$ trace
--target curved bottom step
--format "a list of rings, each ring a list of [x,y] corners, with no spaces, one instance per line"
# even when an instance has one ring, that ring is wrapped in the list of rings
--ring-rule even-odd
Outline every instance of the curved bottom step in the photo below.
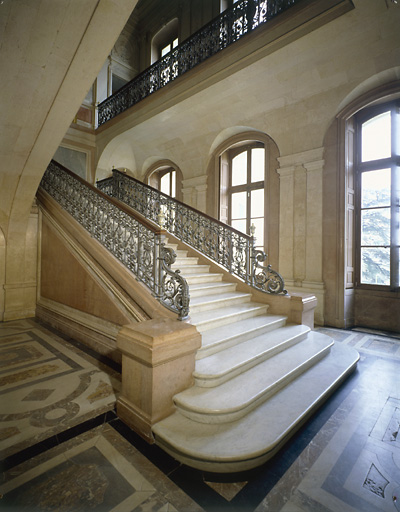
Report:
[[[224,424],[210,424],[198,423],[185,417],[177,412],[153,426],[156,444],[176,459],[189,466],[202,470],[221,473],[230,473],[252,469],[261,465],[274,455],[284,444],[355,368],[359,357],[358,352],[351,347],[336,343],[332,348],[330,354],[305,373],[276,394],[245,417],[233,422]]]

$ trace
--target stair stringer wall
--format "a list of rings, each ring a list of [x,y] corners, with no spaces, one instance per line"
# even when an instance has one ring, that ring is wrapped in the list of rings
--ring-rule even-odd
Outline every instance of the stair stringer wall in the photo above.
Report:
[[[155,318],[177,318],[153,297],[147,288],[136,280],[133,274],[98,242],[47,194],[40,189],[38,196],[40,207],[40,251],[38,275],[37,317],[87,345],[99,353],[120,362],[122,357],[116,343],[117,334],[123,325],[129,325]]]

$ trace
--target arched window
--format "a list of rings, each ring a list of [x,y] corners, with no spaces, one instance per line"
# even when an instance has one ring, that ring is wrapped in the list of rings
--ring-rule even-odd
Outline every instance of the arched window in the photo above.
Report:
[[[168,53],[174,48],[178,45],[178,33],[179,25],[178,18],[175,18],[169,22],[160,30],[156,33],[152,40],[151,47],[151,62],[152,64]]]
[[[149,168],[145,176],[144,181],[158,190],[178,200],[182,200],[182,174],[178,166],[177,166],[172,162],[168,160],[160,160]]]
[[[151,175],[149,180],[149,184],[158,190],[174,198],[176,197],[176,172],[173,168],[169,168],[156,171]]]
[[[221,171],[220,182],[220,220],[227,223],[236,229],[247,234],[251,234],[251,225],[255,226],[256,246],[263,250],[265,246],[265,193],[264,189],[265,177],[265,149],[263,144],[259,142],[255,142],[230,148],[220,156],[220,167]]]
[[[356,256],[357,272],[356,285],[361,286],[380,286],[394,289],[399,287],[400,201],[400,102],[397,101],[362,110],[356,115],[355,160],[356,196]]]

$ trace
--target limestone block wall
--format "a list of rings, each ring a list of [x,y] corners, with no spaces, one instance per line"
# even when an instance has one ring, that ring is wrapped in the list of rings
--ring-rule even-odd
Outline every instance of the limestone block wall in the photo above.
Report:
[[[322,178],[324,162],[323,157],[323,147],[317,149],[278,158],[280,165],[278,172],[280,176],[280,206],[279,267],[281,274],[285,276],[285,281],[289,291],[302,291],[313,294],[319,299],[315,314],[315,323],[324,325],[323,243],[322,230]]]
[[[278,251],[279,270],[286,280],[289,290],[314,293],[318,299],[316,322],[339,326],[354,324],[354,291],[346,279],[352,273],[347,251],[354,251],[346,243],[346,217],[344,205],[342,137],[336,122],[337,114],[353,100],[380,86],[400,80],[400,50],[398,34],[400,23],[400,8],[395,3],[371,0],[353,0],[353,8],[309,31],[303,27],[285,38],[258,49],[246,57],[246,45],[252,48],[256,37],[254,33],[238,42],[234,49],[212,58],[205,64],[180,78],[173,87],[166,87],[98,131],[96,139],[99,168],[122,143],[125,155],[127,143],[131,146],[132,154],[130,171],[141,180],[146,173],[147,162],[168,159],[182,169],[184,201],[212,215],[218,217],[218,156],[214,150],[231,137],[251,132],[263,134],[274,142],[278,150],[279,206],[278,233],[273,249]]]
[[[32,204],[43,173],[62,139],[107,55],[125,24],[137,0],[100,0],[96,2],[72,2],[65,0],[56,2],[4,2],[1,6],[0,27],[1,107],[0,130],[2,134],[0,153],[0,226],[5,242],[1,251],[5,257],[0,264],[5,270],[0,270],[0,318],[4,320],[34,316],[36,299],[37,213],[32,212]],[[6,278],[1,278],[3,271]]]

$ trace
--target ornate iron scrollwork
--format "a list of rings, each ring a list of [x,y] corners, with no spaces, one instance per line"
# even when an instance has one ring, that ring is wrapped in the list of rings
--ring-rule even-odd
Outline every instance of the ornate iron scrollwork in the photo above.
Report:
[[[98,122],[99,126],[103,124],[163,87],[170,82],[238,40],[256,28],[289,8],[301,0],[241,0],[236,3],[162,58],[140,74],[111,96],[98,105]]]
[[[253,250],[253,257],[254,261],[252,275],[252,286],[257,289],[266,292],[276,294],[287,294],[282,276],[276,271],[271,268],[271,265],[263,266],[259,264],[266,261],[267,257],[265,252],[258,250]]]
[[[164,235],[159,234],[158,228],[151,229],[142,223],[132,215],[122,210],[88,184],[74,176],[53,160],[49,165],[41,181],[41,187],[50,195],[97,240],[131,271],[137,279],[145,284],[163,305],[178,314],[179,319],[187,318],[189,311],[189,288],[185,279],[176,271],[171,270],[171,264],[176,260],[169,249],[163,247],[163,241]],[[115,179],[111,178],[98,183],[98,188],[110,195],[116,196]]]
[[[269,266],[264,267],[259,264],[267,260],[267,255],[262,251],[254,251],[254,237],[251,237],[205,215],[201,212],[184,204],[137,180],[118,171],[113,171],[113,178],[115,182],[112,190],[117,192],[117,198],[137,211],[147,218],[158,224],[161,212],[162,227],[179,239],[196,249],[253,287],[267,293],[286,293],[283,278]]]
[[[187,318],[189,314],[189,304],[190,300],[189,291],[186,280],[181,276],[179,270],[175,271],[171,270],[171,265],[176,261],[176,253],[171,249],[163,246],[161,250],[161,267],[163,271],[163,275],[160,283],[161,293],[160,295],[162,304],[173,311],[179,310],[179,317],[182,321]]]

